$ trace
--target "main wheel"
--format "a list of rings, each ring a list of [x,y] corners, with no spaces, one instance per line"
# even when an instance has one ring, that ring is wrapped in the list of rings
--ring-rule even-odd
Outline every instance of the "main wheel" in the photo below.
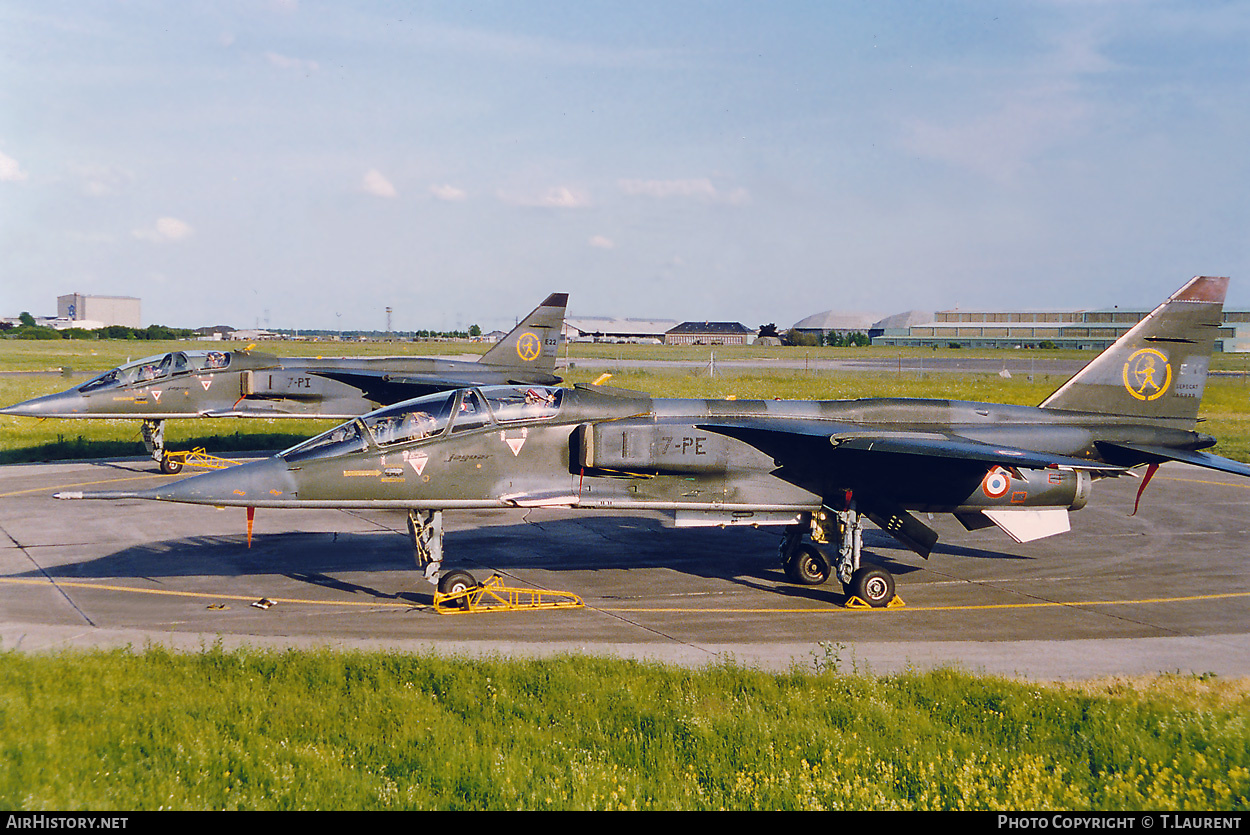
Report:
[[[171,475],[179,473],[183,468],[183,463],[174,459],[166,455],[160,459],[159,466],[162,473]]]
[[[855,595],[874,608],[881,608],[886,606],[895,598],[895,582],[891,573],[882,568],[874,566],[865,566],[855,572],[847,589],[848,594]]]
[[[832,571],[831,565],[822,552],[813,545],[805,544],[795,548],[792,556],[785,566],[786,575],[792,582],[802,585],[820,585],[828,581]]]
[[[465,591],[473,588],[478,585],[475,579],[468,571],[456,570],[447,573],[440,578],[438,585],[438,591],[442,594],[451,594]]]

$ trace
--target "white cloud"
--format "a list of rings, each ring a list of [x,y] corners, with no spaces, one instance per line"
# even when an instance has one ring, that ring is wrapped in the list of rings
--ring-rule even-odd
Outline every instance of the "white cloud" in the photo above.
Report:
[[[917,120],[908,123],[901,145],[912,153],[973,171],[1001,182],[1011,181],[1047,151],[1082,134],[1087,130],[1091,113],[1086,103],[1064,91],[1045,90],[1020,93],[994,111],[960,122],[946,124]]]
[[[514,205],[547,208],[583,208],[590,205],[590,198],[585,192],[565,186],[553,186],[539,193],[519,194],[502,191],[498,192],[498,196],[501,201]]]
[[[736,206],[746,205],[750,201],[749,192],[744,188],[739,187],[726,192],[719,190],[709,178],[692,178],[690,179],[656,180],[623,179],[618,181],[618,186],[626,195],[650,197],[656,199],[695,199],[726,203]]]
[[[463,189],[447,184],[441,185],[431,185],[429,190],[432,195],[438,199],[449,202],[462,202],[467,200],[467,194]]]
[[[135,178],[131,171],[106,165],[75,164],[70,166],[72,173],[81,178],[83,192],[89,196],[98,197],[116,193]]]
[[[192,227],[184,221],[170,217],[164,217],[157,220],[153,227],[133,230],[134,237],[143,240],[154,242],[168,242],[184,240],[193,233]]]
[[[602,235],[595,235],[590,238],[588,242],[591,247],[606,249],[612,249],[616,246],[614,241]]]
[[[377,169],[371,169],[363,176],[362,187],[365,192],[379,197],[394,198],[398,196],[397,191],[391,182],[384,177]]]
[[[309,73],[317,70],[320,67],[316,61],[291,57],[270,51],[265,53],[265,57],[272,66],[285,70],[291,70]]]
[[[18,162],[0,151],[0,181],[15,182],[26,180],[28,176],[26,172],[22,170]]]
[[[1011,182],[1057,149],[1083,139],[1119,110],[1132,105],[1105,96],[1106,78],[1120,67],[1105,54],[1109,31],[1092,22],[1049,35],[1047,49],[1034,57],[1020,59],[1018,71],[1004,74],[1000,83],[984,83],[982,66],[954,67],[949,71],[954,79],[965,78],[969,101],[962,110],[946,106],[941,116],[903,121],[900,145],[910,153],[980,174],[1003,183]]]
[[[700,179],[668,180],[632,180],[624,179],[619,181],[619,186],[628,196],[647,196],[660,199],[676,197],[694,197],[711,198],[716,196],[716,189],[708,178]]]

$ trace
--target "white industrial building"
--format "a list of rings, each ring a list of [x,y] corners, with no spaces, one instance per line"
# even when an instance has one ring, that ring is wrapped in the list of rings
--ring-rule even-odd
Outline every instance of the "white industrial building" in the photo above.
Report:
[[[70,321],[72,327],[101,327],[111,325],[120,325],[135,328],[141,328],[141,302],[139,298],[115,296],[94,296],[75,293],[57,297],[57,319]]]

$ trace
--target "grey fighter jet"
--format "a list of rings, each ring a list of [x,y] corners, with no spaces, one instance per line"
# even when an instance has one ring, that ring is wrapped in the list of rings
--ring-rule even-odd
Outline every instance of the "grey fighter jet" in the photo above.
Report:
[[[790,580],[816,585],[835,575],[849,593],[878,608],[896,597],[892,574],[861,559],[864,517],[925,558],[938,536],[912,512],[952,513],[970,530],[996,525],[1019,542],[1067,531],[1070,512],[1087,504],[1094,481],[1146,467],[1146,482],[1161,462],[1179,461],[1250,477],[1250,466],[1205,452],[1216,440],[1194,430],[1228,279],[1199,276],[1188,283],[1037,407],[900,398],[812,402],[660,399],[607,387],[487,386],[429,395],[362,416],[270,458],[145,491],[57,494],[64,498],[138,498],[248,508],[249,520],[256,507],[391,508],[407,511],[416,559],[442,591],[461,591],[475,582],[465,571],[441,572],[443,512],[468,509],[549,507],[672,510],[678,526],[776,525],[782,529],[780,556]]]
[[[515,384],[552,385],[561,382],[554,369],[568,295],[552,294],[476,362],[411,357],[337,358],[280,357],[249,350],[224,351],[218,350],[178,351],[129,362],[64,392],[35,398],[0,410],[0,414],[48,418],[137,418],[143,420],[143,436],[149,452],[167,474],[179,471],[182,465],[164,452],[164,421],[168,419],[210,417],[321,418],[345,419],[424,394],[478,385]]]

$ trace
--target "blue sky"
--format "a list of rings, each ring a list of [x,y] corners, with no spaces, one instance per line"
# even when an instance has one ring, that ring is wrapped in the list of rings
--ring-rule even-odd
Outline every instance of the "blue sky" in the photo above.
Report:
[[[1231,275],[1230,306],[1250,307],[1250,3],[1088,0],[1020,2],[314,2],[310,0],[83,0],[0,3],[0,315],[54,313],[58,293],[141,296],[146,324],[382,329],[390,305],[395,329],[508,326],[550,292],[570,292],[570,314],[791,323],[826,308],[891,313],[914,308],[1152,306],[1194,274]]]

